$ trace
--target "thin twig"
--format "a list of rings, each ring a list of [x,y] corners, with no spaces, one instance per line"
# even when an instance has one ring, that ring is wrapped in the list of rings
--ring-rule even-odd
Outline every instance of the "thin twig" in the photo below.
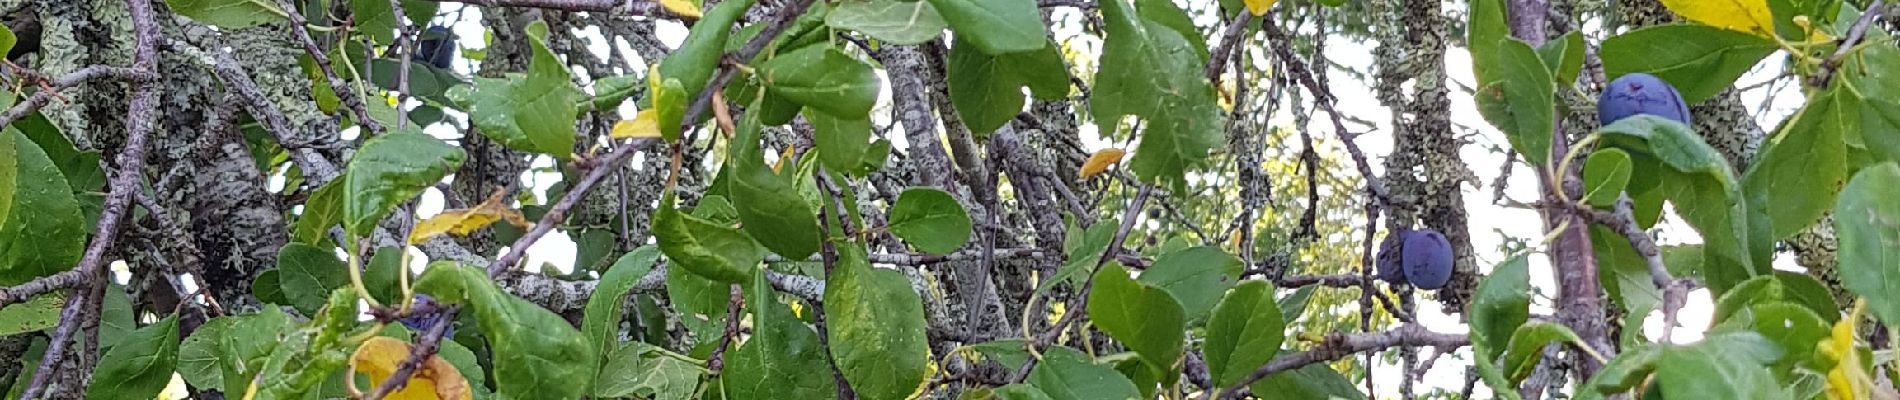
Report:
[[[416,345],[408,357],[398,364],[398,368],[392,373],[391,378],[383,381],[365,398],[371,400],[381,399],[406,385],[409,379],[424,362],[438,352],[440,342],[448,330],[454,323],[454,316],[457,310],[457,305],[434,310],[439,319],[419,338]]]
[[[1810,81],[1811,87],[1826,87],[1835,73],[1843,64],[1848,55],[1852,53],[1856,46],[1865,36],[1866,32],[1873,21],[1881,17],[1886,8],[1885,0],[1875,0],[1850,28],[1847,36],[1838,46],[1835,52],[1823,62],[1820,69]]]
[[[742,317],[739,313],[744,300],[742,287],[737,284],[732,284],[729,289],[730,293],[725,328],[720,341],[708,357],[706,365],[710,376],[719,376],[723,369],[725,362],[724,356],[730,345],[736,338],[739,332],[739,322]]]
[[[1438,348],[1442,351],[1470,345],[1468,335],[1433,332],[1417,324],[1407,324],[1390,330],[1375,333],[1347,334],[1334,333],[1326,336],[1321,343],[1310,350],[1277,356],[1266,364],[1258,368],[1239,382],[1224,389],[1217,398],[1224,399],[1230,398],[1253,382],[1277,372],[1295,369],[1317,363],[1327,362],[1363,352],[1377,351],[1396,346],[1430,346]]]
[[[376,134],[381,134],[387,130],[380,122],[373,119],[369,113],[364,99],[357,96],[358,92],[352,89],[349,84],[337,74],[328,56],[316,42],[305,27],[307,23],[302,13],[291,0],[277,0],[277,5],[285,10],[289,19],[288,24],[295,39],[299,40],[316,65],[326,78],[333,92],[343,104],[353,111],[357,124]]]

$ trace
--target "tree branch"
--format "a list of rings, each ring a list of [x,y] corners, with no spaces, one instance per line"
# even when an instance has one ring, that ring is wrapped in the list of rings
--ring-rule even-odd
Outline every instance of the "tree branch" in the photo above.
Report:
[[[1333,361],[1362,352],[1377,351],[1396,346],[1430,346],[1446,350],[1470,345],[1468,335],[1433,332],[1417,324],[1408,324],[1390,330],[1374,333],[1350,334],[1333,333],[1328,335],[1317,346],[1310,350],[1277,356],[1266,364],[1256,369],[1243,380],[1223,390],[1218,398],[1231,398],[1250,384],[1274,373],[1300,368],[1312,364]]]
[[[111,189],[103,203],[103,210],[93,238],[74,270],[96,293],[106,285],[106,270],[103,266],[132,200],[132,192],[141,189],[140,180],[144,166],[146,144],[156,125],[158,97],[157,79],[142,79],[134,82],[127,114],[129,132],[124,146],[116,158],[117,167],[108,185]],[[89,314],[96,318],[98,302],[87,301],[94,296],[82,296],[75,292],[62,312],[61,323],[51,338],[44,360],[39,366],[32,381],[22,394],[23,399],[37,398],[62,362],[58,361],[77,327],[89,319],[80,316]],[[150,0],[127,0],[134,35],[133,66],[137,76],[156,77],[159,73],[157,48],[158,28]],[[83,359],[84,355],[74,355]]]
[[[92,65],[69,73],[51,81],[51,90],[42,89],[20,102],[0,113],[0,126],[6,126],[21,118],[38,110],[62,91],[96,78],[109,77],[126,79],[134,83],[142,83],[157,79],[157,73],[134,68],[103,65]],[[21,69],[15,70],[15,74],[29,79],[43,76],[39,72]]]

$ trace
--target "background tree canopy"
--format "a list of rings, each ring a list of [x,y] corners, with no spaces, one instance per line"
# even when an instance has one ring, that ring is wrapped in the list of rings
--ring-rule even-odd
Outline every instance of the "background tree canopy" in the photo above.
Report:
[[[1364,0],[3,0],[0,128],[0,390],[6,398],[807,399],[1446,398],[1899,399],[1900,274],[1900,7],[1883,0]]]

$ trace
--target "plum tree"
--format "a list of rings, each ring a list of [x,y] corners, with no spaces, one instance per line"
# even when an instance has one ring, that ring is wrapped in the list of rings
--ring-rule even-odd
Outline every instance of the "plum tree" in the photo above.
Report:
[[[1400,254],[1401,262],[1406,280],[1416,287],[1429,290],[1439,289],[1446,284],[1451,276],[1453,265],[1450,243],[1439,231],[1429,229],[1406,231]]]
[[[1609,83],[1600,94],[1597,106],[1601,124],[1608,125],[1620,119],[1639,114],[1648,114],[1674,120],[1691,126],[1691,116],[1686,104],[1675,87],[1655,76],[1644,73],[1630,73],[1621,76]]]

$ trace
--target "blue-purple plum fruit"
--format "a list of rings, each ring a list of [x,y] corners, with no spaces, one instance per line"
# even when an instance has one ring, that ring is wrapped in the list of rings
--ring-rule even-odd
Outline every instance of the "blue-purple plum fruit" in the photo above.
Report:
[[[417,294],[414,302],[411,306],[411,316],[399,319],[401,323],[419,335],[426,333],[430,328],[439,323],[446,323],[450,324],[445,330],[443,337],[453,337],[454,330],[453,325],[454,321],[445,319],[446,313],[438,312],[442,306],[437,303],[429,295]]]
[[[1408,231],[1402,245],[1401,259],[1405,277],[1414,286],[1421,289],[1432,290],[1442,288],[1449,280],[1453,271],[1453,261],[1451,248],[1447,239],[1440,232],[1430,229]]]
[[[412,58],[414,61],[427,63],[441,69],[450,69],[458,46],[455,35],[443,26],[432,26],[419,36],[420,40],[416,48],[416,52]]]
[[[1679,93],[1672,85],[1655,76],[1643,73],[1631,73],[1621,76],[1609,83],[1600,94],[1598,105],[1599,119],[1602,125],[1608,125],[1621,119],[1640,114],[1647,114],[1677,121],[1687,125],[1693,125],[1689,109]]]
[[[1388,234],[1381,244],[1380,249],[1377,255],[1376,268],[1377,278],[1392,284],[1400,284],[1405,282],[1401,262],[1401,248],[1406,234],[1413,231],[1401,229]]]

